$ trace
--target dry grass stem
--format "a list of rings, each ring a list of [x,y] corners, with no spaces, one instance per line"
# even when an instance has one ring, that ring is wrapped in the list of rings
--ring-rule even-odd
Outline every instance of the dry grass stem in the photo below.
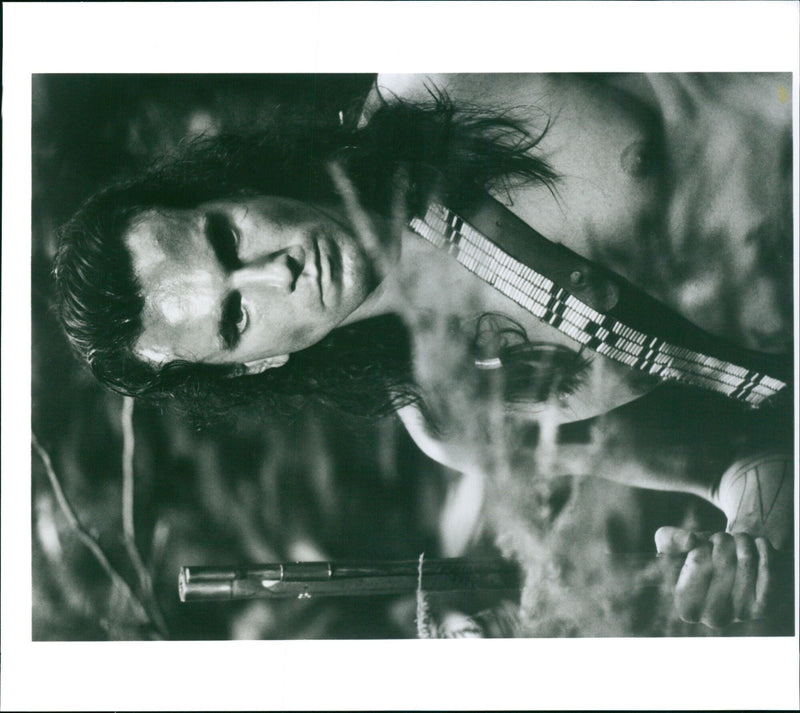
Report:
[[[134,520],[134,471],[135,437],[133,423],[134,399],[130,397],[124,397],[121,412],[121,428],[123,437],[122,466],[123,481],[122,486],[122,516],[124,544],[132,565],[137,575],[139,585],[145,597],[144,604],[151,619],[162,634],[166,634],[167,627],[156,600],[150,574],[141,557],[136,544]]]
[[[81,523],[72,505],[66,495],[52,465],[49,455],[39,442],[34,432],[31,433],[32,444],[43,464],[50,484],[60,508],[68,523],[82,544],[87,547],[118,590],[126,595],[128,601],[137,616],[143,620],[149,620],[146,609],[143,604],[124,579],[112,565],[96,540]]]
[[[418,638],[423,639],[435,638],[434,627],[432,623],[427,598],[422,587],[422,575],[424,559],[424,553],[419,555],[418,566],[418,581],[416,595],[416,618]]]

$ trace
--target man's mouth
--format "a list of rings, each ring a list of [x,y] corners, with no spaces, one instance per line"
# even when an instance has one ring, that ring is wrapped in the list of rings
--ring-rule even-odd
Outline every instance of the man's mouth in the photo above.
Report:
[[[339,282],[342,270],[342,257],[339,246],[336,240],[332,239],[327,235],[323,235],[318,243],[318,256],[321,266],[320,273],[325,290],[329,294],[339,286]]]
[[[323,237],[317,234],[313,237],[314,257],[314,261],[316,273],[316,279],[319,291],[320,302],[324,305],[325,304],[324,297],[324,286],[323,267],[322,248],[321,244]]]

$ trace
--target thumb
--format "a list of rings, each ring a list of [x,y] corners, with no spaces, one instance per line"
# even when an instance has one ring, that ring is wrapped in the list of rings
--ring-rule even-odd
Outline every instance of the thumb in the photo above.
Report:
[[[658,529],[655,534],[655,543],[658,554],[677,555],[685,554],[696,547],[704,541],[702,537],[696,533],[692,531],[670,526],[665,526]]]

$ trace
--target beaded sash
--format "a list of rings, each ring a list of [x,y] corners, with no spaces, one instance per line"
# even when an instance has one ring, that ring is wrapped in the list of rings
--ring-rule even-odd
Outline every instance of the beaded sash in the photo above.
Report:
[[[541,320],[585,346],[611,359],[664,380],[678,381],[721,393],[733,399],[757,406],[787,386],[782,381],[754,370],[668,342],[635,329],[608,315],[598,311],[532,268],[511,256],[462,218],[443,206],[432,203],[422,219],[414,218],[408,227],[438,248],[446,249],[461,265]]]

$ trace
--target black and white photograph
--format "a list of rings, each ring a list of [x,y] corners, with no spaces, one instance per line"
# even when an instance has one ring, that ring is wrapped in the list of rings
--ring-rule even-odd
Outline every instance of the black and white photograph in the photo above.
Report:
[[[557,640],[693,647],[797,644],[796,507],[797,66],[662,66],[646,62],[608,67],[585,58],[567,71],[531,63],[466,71],[433,61],[427,71],[363,57],[356,72],[318,58],[298,72],[282,64],[232,68],[212,58],[195,71],[132,61],[89,70],[36,62],[29,73],[30,249],[30,442],[29,535],[30,607],[14,614],[28,620],[31,646],[143,646],[158,650],[168,642],[363,642],[447,639],[458,657],[468,656],[476,638],[535,641],[537,662]],[[4,328],[4,425],[9,419],[9,330]],[[19,271],[4,254],[4,317],[9,309],[8,270]],[[281,701],[254,705],[296,707],[284,691]],[[671,655],[655,668],[671,679]],[[4,169],[4,207],[13,188]]]

